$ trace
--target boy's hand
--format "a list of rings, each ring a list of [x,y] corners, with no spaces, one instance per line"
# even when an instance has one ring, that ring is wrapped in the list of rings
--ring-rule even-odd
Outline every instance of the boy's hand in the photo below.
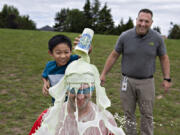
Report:
[[[49,89],[50,85],[48,81],[44,83],[42,90],[43,95],[47,96],[49,93]]]
[[[79,35],[79,36],[75,38],[73,43],[74,45],[73,50],[75,47],[79,42],[82,35]]]

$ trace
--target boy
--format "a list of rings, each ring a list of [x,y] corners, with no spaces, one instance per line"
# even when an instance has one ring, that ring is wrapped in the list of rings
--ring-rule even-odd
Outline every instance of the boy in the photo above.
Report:
[[[64,75],[66,68],[71,62],[78,59],[80,57],[77,55],[72,55],[72,47],[71,40],[67,37],[63,35],[55,35],[49,40],[48,45],[48,52],[54,59],[54,61],[49,61],[46,66],[42,74],[43,86],[42,91],[45,96],[46,94],[47,96],[49,87],[53,86],[58,82],[59,82]],[[52,103],[54,103],[54,99],[52,97]]]

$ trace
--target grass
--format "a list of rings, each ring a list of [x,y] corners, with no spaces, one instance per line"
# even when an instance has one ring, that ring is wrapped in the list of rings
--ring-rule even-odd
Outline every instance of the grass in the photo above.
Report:
[[[0,29],[0,77],[1,75],[0,84],[0,130],[2,135],[27,135],[29,132],[35,120],[42,111],[51,105],[51,97],[43,97],[41,90],[42,85],[41,76],[42,71],[47,61],[51,60],[51,58],[47,52],[47,44],[49,39],[54,35],[59,33],[55,32],[46,32],[38,31],[22,30]],[[157,67],[155,75],[156,97],[163,94],[163,98],[159,99],[156,98],[154,110],[155,135],[178,135],[180,132],[180,65],[180,40],[169,40],[169,39],[164,42],[166,42],[171,64],[171,74],[173,81],[173,85],[170,92],[165,95],[161,86],[162,78],[161,68],[158,59],[156,68]],[[95,35],[93,39],[93,51],[91,54],[91,63],[96,65],[100,73],[102,70],[106,59],[114,47],[118,36],[104,35]],[[111,99],[112,105],[109,109],[113,114],[117,113],[123,117],[123,113],[120,100],[119,89],[119,85],[121,76],[120,67],[120,58],[113,67],[107,78],[107,82],[105,86],[108,96]],[[61,33],[66,35],[72,39],[79,35],[78,33]],[[139,126],[140,113],[137,108],[136,115],[137,113],[138,128]]]

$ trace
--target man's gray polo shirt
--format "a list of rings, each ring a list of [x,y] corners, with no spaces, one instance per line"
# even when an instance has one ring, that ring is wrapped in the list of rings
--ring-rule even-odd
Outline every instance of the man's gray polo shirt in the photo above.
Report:
[[[147,34],[146,35],[142,37],[136,34],[136,31],[134,27],[133,29],[131,29],[122,33],[119,37],[116,44],[115,49],[118,53],[122,54],[122,63],[121,67],[122,69],[122,73],[127,74],[125,75],[137,78],[145,78],[153,75],[155,71],[155,64],[156,56],[161,56],[166,54],[166,50],[165,45],[163,39],[160,34],[153,30],[149,30]]]

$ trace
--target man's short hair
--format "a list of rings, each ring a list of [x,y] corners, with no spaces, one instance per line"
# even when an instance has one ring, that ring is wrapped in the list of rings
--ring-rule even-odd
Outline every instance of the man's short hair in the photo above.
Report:
[[[149,9],[141,9],[138,14],[138,15],[142,12],[151,14],[152,18],[153,16],[153,12]]]

